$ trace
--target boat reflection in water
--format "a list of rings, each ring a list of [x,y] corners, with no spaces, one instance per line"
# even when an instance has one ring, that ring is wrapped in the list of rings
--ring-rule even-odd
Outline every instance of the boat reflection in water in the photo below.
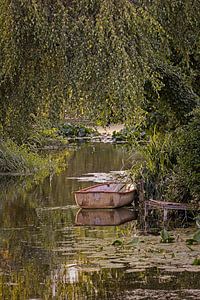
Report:
[[[137,218],[136,213],[136,212],[129,208],[128,208],[122,207],[124,208],[108,209],[80,209],[77,213],[75,221],[75,224],[80,226],[84,225],[89,226],[112,226],[119,225]]]

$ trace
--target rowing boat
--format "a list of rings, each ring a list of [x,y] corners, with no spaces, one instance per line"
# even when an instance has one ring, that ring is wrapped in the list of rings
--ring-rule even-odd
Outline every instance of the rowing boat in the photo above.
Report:
[[[75,192],[75,198],[77,205],[81,207],[82,208],[113,208],[125,206],[129,205],[133,202],[135,198],[136,190],[135,186],[133,184],[115,183],[102,183],[104,184],[99,184],[85,188]]]

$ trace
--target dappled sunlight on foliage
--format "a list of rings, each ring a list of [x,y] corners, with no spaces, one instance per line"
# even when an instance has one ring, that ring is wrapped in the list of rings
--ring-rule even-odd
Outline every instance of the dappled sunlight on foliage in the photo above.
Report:
[[[18,135],[14,137],[20,140],[28,135],[28,131],[24,126],[30,125],[30,113],[38,114],[42,112],[53,119],[58,119],[63,116],[64,110],[68,113],[75,111],[80,114],[83,112],[95,115],[101,111],[109,110],[117,118],[130,113],[137,100],[143,98],[143,90],[144,80],[149,79],[152,83],[157,81],[157,75],[151,70],[149,61],[163,50],[162,36],[165,32],[154,17],[143,7],[137,8],[127,0],[113,1],[98,0],[91,2],[83,1],[66,3],[62,1],[41,1],[27,2],[22,0],[10,1],[0,1],[0,24],[1,52],[0,97],[4,100],[0,107],[1,123],[3,127],[10,135],[14,134],[16,124],[18,124]]]

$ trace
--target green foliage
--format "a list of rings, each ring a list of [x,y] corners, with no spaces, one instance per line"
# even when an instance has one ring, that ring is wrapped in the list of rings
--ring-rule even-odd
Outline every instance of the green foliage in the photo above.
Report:
[[[112,135],[112,139],[117,142],[120,141],[125,141],[129,143],[133,143],[137,141],[141,141],[141,140],[145,139],[146,133],[143,129],[143,131],[140,129],[139,128],[126,126],[121,130],[118,132],[114,131]]]
[[[164,229],[160,232],[161,242],[162,243],[170,243],[174,242],[174,237],[170,235],[168,231],[165,229]]]
[[[118,131],[114,131],[112,134],[112,139],[117,142],[118,141],[130,141],[131,137],[131,130],[130,130],[126,127],[124,128],[117,132]]]
[[[133,108],[138,99],[143,99],[144,78],[153,82],[157,79],[151,68],[150,60],[158,54],[162,55],[165,43],[163,40],[164,30],[148,10],[142,7],[136,7],[126,0],[112,1],[99,0],[91,1],[82,0],[69,2],[56,0],[52,6],[51,1],[29,1],[19,0],[10,2],[0,0],[0,7],[0,103],[0,113],[1,123],[5,132],[19,140],[27,138],[31,124],[31,114],[39,115],[44,114],[53,119],[59,119],[64,116],[64,111],[68,114],[75,112],[79,114],[86,113],[95,118],[103,111],[102,119],[109,118],[111,114],[117,118],[127,115],[131,116]],[[16,124],[18,129],[16,134]]]
[[[93,129],[80,124],[77,124],[65,123],[59,126],[59,134],[66,137],[72,137],[70,138],[81,137],[87,137],[91,136],[95,134],[97,135],[97,134],[96,130]]]
[[[14,172],[18,172],[22,171],[22,172],[26,171],[26,165],[25,160],[22,155],[22,154],[15,144],[10,142],[6,143],[1,142],[0,147],[0,171],[1,173]]]
[[[200,109],[198,108],[193,112],[191,121],[185,126],[177,130],[176,137],[173,142],[174,142],[174,146],[177,163],[174,167],[173,172],[168,183],[168,189],[167,193],[173,199],[181,201],[194,201],[197,203],[199,202],[200,190],[199,184],[200,180],[200,151],[199,153],[200,145]]]
[[[160,23],[166,34],[168,38],[170,54],[169,55],[169,59],[171,64],[177,71],[183,75],[188,84],[197,95],[200,96],[200,88],[198,83],[200,76],[200,39],[199,35],[200,19],[200,4],[199,0],[187,0],[189,1],[181,0],[182,1],[171,0],[161,1],[157,0],[151,2],[153,3],[149,8],[156,19]]]
[[[123,245],[123,241],[121,240],[116,240],[111,244],[114,246],[122,246]]]
[[[66,114],[82,115],[87,113],[90,118],[99,119],[105,123],[110,120],[125,120],[134,118],[134,111],[139,104],[147,105],[144,95],[144,85],[148,82],[152,89],[151,93],[159,92],[158,104],[162,98],[162,104],[168,102],[164,107],[169,108],[168,120],[171,114],[177,116],[173,109],[178,107],[174,103],[180,104],[187,92],[184,88],[182,77],[176,77],[179,72],[185,77],[188,87],[198,86],[199,42],[199,1],[174,1],[168,0],[163,4],[158,1],[137,1],[133,4],[127,0],[112,1],[96,0],[66,1],[55,0],[53,4],[50,0],[44,1],[0,0],[0,122],[3,132],[22,142],[29,136],[33,121],[31,114],[49,117],[54,120],[58,120]],[[170,99],[165,97],[170,90]],[[155,109],[159,107],[154,101]],[[164,72],[161,66],[165,65]],[[172,102],[175,95],[176,101]]]
[[[192,261],[192,265],[199,266],[200,266],[200,258],[195,258],[193,262]]]
[[[35,122],[33,129],[30,134],[26,142],[26,143],[34,149],[35,148],[49,148],[56,147],[58,148],[66,145],[67,144],[67,140],[63,138],[60,134],[58,127],[54,127],[50,121],[48,119],[44,118],[43,119],[39,118],[38,118],[33,115],[32,118],[34,118],[34,124]]]
[[[190,190],[193,197],[199,197],[200,193],[200,189],[199,185],[200,179],[200,150],[199,152],[200,146],[200,107],[194,113],[192,121],[186,126],[179,131],[179,137],[177,145],[177,158],[178,166],[185,175],[188,174],[185,179],[185,183]]]
[[[20,146],[20,147],[10,140],[6,142],[1,142],[0,147],[0,172],[3,173],[17,173],[28,174],[37,172],[40,169],[47,166],[48,162],[49,161],[42,158],[36,153],[31,152],[29,148],[25,145]]]
[[[165,189],[166,181],[172,169],[174,161],[173,139],[173,135],[170,133],[163,134],[158,132],[154,128],[154,133],[147,136],[147,140],[141,143],[139,142],[135,143],[137,153],[137,157],[132,167],[131,172],[132,176],[138,179],[143,179],[145,183],[146,196],[149,198],[161,197]]]
[[[197,107],[189,117],[190,121],[187,125],[179,127],[172,133],[164,133],[154,130],[154,133],[147,135],[147,141],[142,143],[138,142],[135,145],[139,155],[139,159],[134,163],[131,173],[138,178],[143,178],[145,182],[146,196],[149,197],[162,197],[173,201],[184,202],[192,202],[198,204],[200,193],[199,185],[200,179],[199,171],[200,159],[199,148],[200,150],[200,111]]]
[[[200,230],[197,230],[194,234],[192,238],[186,240],[186,242],[188,245],[199,244],[200,244]]]
[[[158,92],[157,92],[152,88],[151,84],[147,82],[145,85],[145,98],[142,104],[142,108],[147,112],[146,117],[146,127],[150,129],[156,126],[159,131],[173,130],[182,125],[187,124],[190,118],[189,114],[192,110],[198,104],[199,98],[193,91],[186,81],[181,76],[178,70],[173,70],[168,67],[160,66],[157,67],[157,71],[160,75],[162,82],[162,86]]]

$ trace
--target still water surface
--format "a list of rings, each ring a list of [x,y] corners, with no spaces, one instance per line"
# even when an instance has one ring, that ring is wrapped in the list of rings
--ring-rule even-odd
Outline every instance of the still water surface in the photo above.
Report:
[[[199,245],[193,246],[192,250],[187,248],[184,241],[196,229],[192,228],[184,230],[177,228],[175,234],[181,237],[173,247],[169,244],[161,245],[158,236],[141,234],[139,223],[138,212],[125,208],[114,210],[82,211],[75,204],[73,191],[92,184],[88,181],[81,181],[70,178],[81,177],[88,173],[116,171],[126,169],[128,164],[126,147],[109,144],[95,143],[97,144],[83,144],[77,147],[69,149],[69,155],[66,161],[66,169],[59,175],[55,175],[45,179],[43,183],[29,185],[24,181],[11,184],[2,189],[0,204],[0,299],[66,299],[70,300],[95,299],[200,299],[200,271],[198,266],[192,266],[192,260],[199,255]],[[115,240],[121,241],[119,246],[112,245]],[[105,226],[96,226],[103,222]]]

